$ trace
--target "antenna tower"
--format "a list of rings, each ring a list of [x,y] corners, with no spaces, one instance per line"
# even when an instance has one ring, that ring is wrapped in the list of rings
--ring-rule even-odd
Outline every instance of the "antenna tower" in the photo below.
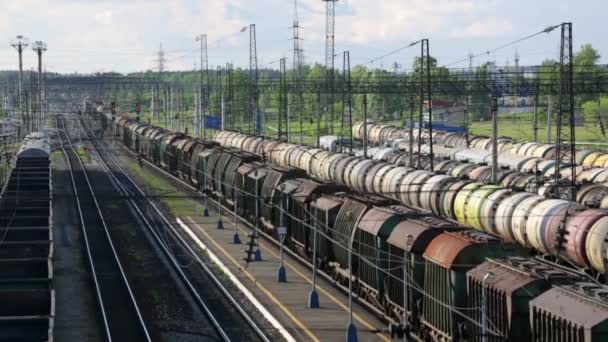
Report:
[[[299,27],[299,22],[297,6],[297,0],[294,0],[294,14],[292,30],[293,30],[293,70],[292,75],[294,83],[298,86],[301,81],[301,76],[302,56],[303,52],[300,45]],[[299,124],[300,145],[303,143],[303,99],[302,92],[298,87],[295,95],[296,97],[295,101],[292,101],[292,111],[298,116]]]
[[[249,28],[250,36],[250,64],[249,68],[250,84],[250,110],[254,118],[254,134],[258,135],[263,132],[263,119],[258,109],[259,108],[258,83],[258,71],[257,56],[256,37],[256,33],[255,24],[250,24]]]
[[[157,53],[157,67],[159,74],[159,76],[162,76],[162,74],[165,70],[165,66],[166,62],[165,53],[163,49],[162,43],[160,43],[159,51]]]
[[[575,119],[574,106],[573,73],[572,23],[562,23],[561,28],[560,61],[559,68],[559,82],[558,105],[555,170],[554,178],[556,187],[556,196],[572,201],[576,201],[576,181],[575,146]],[[570,180],[561,180],[561,171],[569,168]]]

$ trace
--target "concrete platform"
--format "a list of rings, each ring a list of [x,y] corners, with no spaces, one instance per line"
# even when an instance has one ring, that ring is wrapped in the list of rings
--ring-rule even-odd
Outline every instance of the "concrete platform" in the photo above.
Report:
[[[202,215],[179,217],[180,221],[191,230],[204,245],[223,262],[226,266],[280,322],[294,338],[304,341],[346,341],[346,328],[349,320],[348,297],[322,278],[317,277],[317,290],[320,301],[320,309],[308,309],[307,304],[312,282],[310,270],[285,253],[284,264],[287,275],[287,282],[279,283],[277,279],[280,262],[279,248],[260,239],[262,261],[247,264],[244,260],[246,245],[233,243],[234,227],[234,216],[223,214],[224,230],[217,229],[218,216],[216,212],[210,210],[210,218]],[[359,341],[390,341],[390,337],[380,331],[386,326],[373,315],[357,304],[353,304],[353,318],[357,327]],[[237,226],[240,237],[243,243],[250,229],[240,222]]]

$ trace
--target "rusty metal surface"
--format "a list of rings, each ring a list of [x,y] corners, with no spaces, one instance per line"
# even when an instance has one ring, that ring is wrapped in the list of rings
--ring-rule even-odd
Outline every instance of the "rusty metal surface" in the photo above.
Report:
[[[253,163],[245,163],[247,164],[243,164],[237,168],[237,173],[244,176],[248,175],[250,172],[260,167],[261,167],[261,165]]]
[[[396,216],[400,215],[396,212],[387,208],[371,208],[365,213],[359,222],[358,228],[371,234],[374,236],[377,236],[382,227],[386,224],[392,219],[394,221]]]
[[[426,258],[438,264],[447,269],[451,269],[454,263],[456,263],[459,256],[465,249],[469,248],[475,244],[473,241],[462,236],[450,233],[442,233],[433,239],[426,249],[423,255]]]
[[[430,242],[438,235],[444,232],[443,229],[434,227],[426,222],[412,219],[413,220],[406,220],[399,223],[393,230],[387,241],[390,244],[411,253],[422,254]]]
[[[311,202],[311,206],[312,208],[316,208],[323,211],[328,211],[340,206],[344,203],[344,199],[334,196],[329,195],[327,196],[322,196],[316,199],[315,201]]]
[[[604,210],[596,209],[587,209],[574,215],[568,222],[566,226],[565,247],[566,255],[579,266],[586,266],[590,264],[586,254],[585,248],[587,235],[593,224],[601,218],[606,216],[608,212]]]
[[[576,283],[578,284],[566,285],[553,288],[539,296],[530,302],[531,309],[537,315],[544,313],[567,322],[573,324],[589,329],[608,320],[608,287],[590,283]]]
[[[546,262],[535,258],[513,257],[489,260],[467,272],[467,277],[474,279],[479,283],[483,283],[483,279],[488,272],[492,272],[494,277],[486,280],[485,284],[495,290],[497,290],[509,295],[518,290],[535,282],[547,282],[553,284],[560,284],[572,282],[583,279],[583,276],[574,272],[558,266],[554,266]]]
[[[292,197],[297,202],[304,203],[310,200],[312,195],[321,185],[320,183],[310,180],[303,179],[298,189],[294,193]]]

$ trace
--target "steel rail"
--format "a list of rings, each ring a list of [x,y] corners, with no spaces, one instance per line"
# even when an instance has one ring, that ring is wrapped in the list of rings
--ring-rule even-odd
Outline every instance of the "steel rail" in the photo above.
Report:
[[[99,157],[107,172],[124,195],[129,199],[129,203],[133,206],[140,217],[145,222],[163,251],[171,261],[178,273],[194,296],[225,341],[231,341],[211,311],[199,293],[186,276],[168,248],[155,231],[143,212],[133,198],[146,201],[152,207],[154,211],[170,230],[171,233],[196,261],[216,286],[236,309],[258,336],[265,342],[270,342],[271,340],[245,310],[209,268],[206,263],[202,261],[188,243],[184,240],[175,227],[162,211],[156,205],[150,198],[132,179],[122,167],[114,155],[99,145],[90,128],[83,124],[81,119],[81,123],[94,146],[94,151]],[[107,158],[112,162],[120,175],[128,182],[133,191],[129,191],[126,187],[111,170]],[[100,150],[109,158],[102,157]]]
[[[82,170],[83,177],[86,183],[96,209],[96,213],[104,230],[105,235],[113,256],[113,260],[120,272],[120,283],[124,286],[128,293],[129,301],[136,313],[137,319],[137,324],[142,331],[144,341],[152,341],[128,281],[111,239],[109,231],[93,190],[85,168],[81,158],[74,147],[62,119],[56,118],[58,136],[60,141],[60,147],[67,161],[69,171],[76,202],[87,254],[90,268],[91,266],[93,280],[95,285],[96,296],[99,303],[106,337],[108,341],[121,340],[120,336],[116,336],[112,333],[113,328],[110,323],[108,317],[108,313],[105,307],[106,302],[104,298],[105,295],[98,275],[98,271],[95,265],[94,257],[91,251],[91,245],[83,212],[81,200],[74,176],[74,167],[68,153],[68,149],[78,161]],[[118,309],[124,310],[124,306]],[[61,121],[61,129],[59,124]],[[61,136],[65,135],[65,139]]]

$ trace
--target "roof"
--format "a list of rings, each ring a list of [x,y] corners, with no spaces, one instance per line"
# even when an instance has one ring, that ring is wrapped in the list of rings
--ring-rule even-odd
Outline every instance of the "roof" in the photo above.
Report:
[[[370,208],[363,216],[359,222],[358,228],[371,234],[374,236],[380,235],[379,234],[384,227],[388,228],[392,227],[398,223],[399,219],[399,214],[395,211],[385,208]]]
[[[475,266],[485,258],[486,254],[484,249],[485,245],[492,244],[496,245],[501,244],[501,240],[490,235],[476,231],[470,230],[463,230],[455,232],[446,232],[433,239],[427,248],[424,254],[425,258],[446,268],[460,267],[471,268]]]
[[[537,281],[555,284],[573,281],[575,279],[581,279],[582,276],[558,266],[554,266],[535,258],[519,257],[509,257],[489,260],[467,272],[467,277],[476,279],[480,284],[488,272],[492,272],[494,277],[485,281],[494,289],[500,290],[509,295],[521,288]],[[531,297],[533,294],[528,291]]]
[[[328,197],[324,196],[319,198],[315,201],[311,203],[311,207],[320,209],[324,211],[328,211],[337,207],[341,206],[344,202],[334,197]]]
[[[465,105],[459,102],[455,102],[442,100],[431,100],[432,107],[435,108],[442,108],[461,107]],[[424,100],[424,107],[428,109],[428,100]]]
[[[435,237],[443,232],[443,230],[439,228],[435,228],[421,221],[415,220],[407,220],[399,223],[393,230],[388,239],[388,243],[409,252],[418,254],[422,254],[428,245]],[[409,237],[410,243],[408,244],[408,239]]]
[[[306,180],[306,179],[301,182],[300,186],[296,192],[292,196],[294,200],[301,203],[305,202],[310,199],[310,197],[321,184],[311,180]]]
[[[543,311],[547,312],[556,317],[561,318],[567,321],[589,329],[608,321],[608,303],[596,299],[592,294],[597,294],[600,292],[608,293],[608,287],[600,285],[588,283],[579,283],[574,285],[568,286],[555,287],[542,294],[530,302],[530,306]]]

